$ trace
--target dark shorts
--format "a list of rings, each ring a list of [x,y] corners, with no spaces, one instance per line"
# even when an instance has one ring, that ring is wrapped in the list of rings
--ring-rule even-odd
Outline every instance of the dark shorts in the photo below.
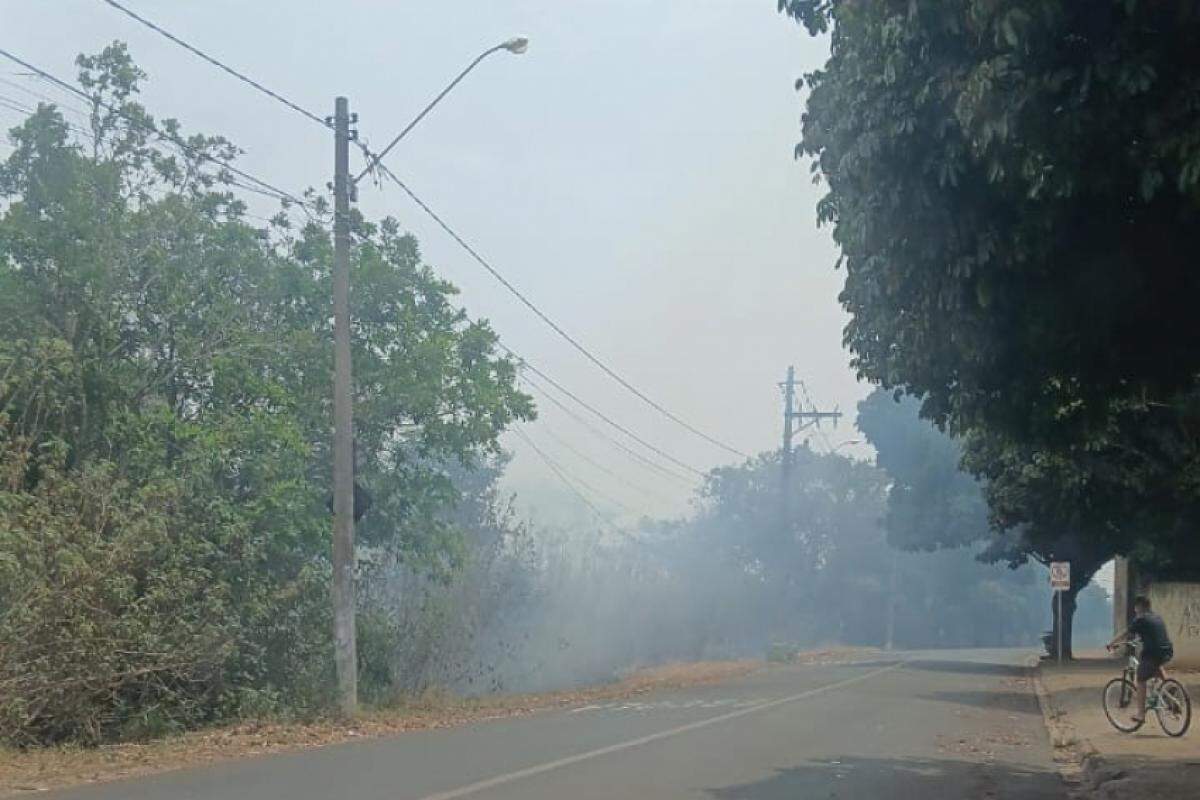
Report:
[[[1139,660],[1137,672],[1137,681],[1144,682],[1158,676],[1158,671],[1170,661],[1173,654],[1143,654]]]

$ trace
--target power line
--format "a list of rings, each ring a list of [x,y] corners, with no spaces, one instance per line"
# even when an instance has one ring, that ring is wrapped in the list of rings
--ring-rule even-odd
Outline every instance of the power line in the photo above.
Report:
[[[71,112],[84,119],[89,119],[90,115],[85,111],[46,94],[26,87],[17,82],[8,80],[4,78],[0,78],[0,82],[23,93],[40,100],[48,102],[58,107]]]
[[[498,340],[497,345],[511,356],[519,360],[523,365],[527,369],[540,377],[564,395],[596,416],[607,424],[624,434],[639,444],[675,465],[702,478],[706,476],[704,472],[683,462],[643,439],[625,427],[615,421],[569,390],[506,346]]]
[[[527,375],[523,375],[522,380],[530,387],[592,433],[608,442],[640,463],[652,469],[657,473],[672,478],[690,488],[695,486],[695,481],[672,470],[650,459],[630,448],[618,439],[607,434],[592,423],[580,415]]]
[[[742,458],[749,458],[747,454],[703,432],[649,397],[592,353],[551,319],[505,278],[406,185],[379,160],[404,133],[407,129],[379,155],[374,155],[363,145],[359,144],[369,162],[368,171],[375,166],[392,180],[448,234],[507,289],[549,326],[589,360],[625,388],[657,411],[695,435],[714,445]],[[226,64],[135,12],[116,0],[100,0],[106,4],[271,98],[325,127],[330,127],[326,120]],[[427,107],[412,124],[421,119],[428,111]],[[461,74],[450,88],[462,78]],[[440,94],[429,107],[436,104]],[[470,71],[470,66],[463,74]]]
[[[705,471],[687,464],[646,440],[600,411],[534,365],[507,345],[497,337],[497,346],[508,355],[516,360],[527,370],[537,375],[562,394],[608,425],[651,452],[680,468],[700,478],[706,477]],[[581,417],[543,388],[537,386],[526,374],[523,379],[573,418],[632,457],[661,473],[692,487],[695,482],[651,460],[631,449],[615,438],[606,435]],[[398,182],[398,178],[383,164],[378,164],[379,170]],[[471,319],[464,309],[457,309],[467,320]]]
[[[32,109],[11,98],[0,95],[0,106],[12,111],[24,114],[29,114],[34,113]]]
[[[36,73],[53,84],[70,92],[120,117],[130,124],[176,146],[198,159],[216,164],[270,192],[279,199],[289,201],[305,208],[309,207],[310,203],[285,190],[279,188],[235,166],[230,162],[216,157],[195,148],[177,135],[162,131],[151,123],[133,116],[123,109],[106,103],[44,70],[18,57],[6,50],[0,48],[0,55]]]
[[[440,227],[495,279],[561,337],[607,375],[658,412],[695,435],[716,446],[742,458],[750,458],[747,454],[701,431],[649,397],[601,360],[561,327],[511,283],[485,259],[408,186],[385,165],[377,163],[379,170],[396,184]]]
[[[235,167],[227,162],[196,150],[178,137],[165,134],[156,127],[132,117],[123,111],[91,97],[81,90],[5,50],[0,49],[1,55],[34,72],[55,85],[109,110],[133,124],[184,149],[199,158],[216,163],[243,177],[259,187],[239,185],[243,188],[294,202],[305,208],[308,204],[299,198]],[[701,477],[704,473],[673,457],[642,439],[606,416],[529,363],[507,347],[501,345],[509,354],[523,362],[528,369],[541,377],[561,392],[575,401],[604,421],[648,449],[680,467]],[[468,245],[458,237],[393,174],[383,166],[384,171],[419,204],[424,208],[484,265],[489,266]],[[515,291],[504,279],[488,266],[489,270],[511,289]],[[620,378],[596,359],[587,354],[614,377]],[[567,337],[581,352],[588,353],[578,343]],[[539,315],[552,325],[554,324],[539,311]],[[115,3],[109,3],[121,9],[126,10]],[[531,303],[525,301],[531,308],[535,308]],[[636,391],[632,386],[628,386],[631,390]]]
[[[217,59],[114,0],[100,0],[103,2],[209,63],[267,96],[326,128],[333,127],[321,116],[308,110]]]
[[[91,119],[89,114],[71,105],[43,93],[32,90],[15,82],[0,78],[0,82],[40,100],[49,103],[59,109],[70,111],[85,119]],[[277,200],[285,199],[275,192],[263,189],[252,184],[230,179],[230,184],[246,191]],[[88,137],[94,136],[94,132],[64,119],[64,123],[71,130],[81,136]],[[0,99],[8,100],[10,110],[15,104],[23,113],[32,114],[36,111],[13,98],[0,95]],[[267,218],[247,213],[246,216],[266,221],[271,221]],[[33,77],[43,77],[34,73]]]
[[[603,413],[530,362],[497,337],[495,345],[510,357],[516,360],[523,369],[535,374],[562,394],[613,428],[643,447],[669,462],[701,478],[705,478],[705,472],[677,459],[644,439]],[[691,479],[653,461],[631,449],[615,438],[607,435],[579,415],[525,374],[520,378],[574,419],[597,435],[611,442],[617,447],[648,466],[691,487],[695,485]],[[469,321],[473,321],[466,310],[452,305],[450,307]]]
[[[489,263],[406,185],[380,161],[391,145],[377,156],[371,154],[364,146],[360,145],[370,162],[368,169],[377,165],[383,173],[392,180],[448,234],[507,289],[549,326],[589,360],[630,392],[675,423],[708,442],[740,457],[747,458],[747,454],[699,430],[649,397],[588,350],[537,307]],[[101,0],[106,4],[221,70],[324,127],[330,127],[328,121],[233,68],[115,0]],[[287,193],[244,173],[237,173],[284,197],[290,197]],[[88,96],[35,68],[18,60],[22,64],[91,101]],[[227,163],[217,161],[232,170],[237,170]],[[427,113],[428,108],[418,116],[417,121]],[[11,54],[3,54],[17,61]],[[293,196],[292,201],[301,202]]]
[[[607,503],[631,515],[645,515],[641,512],[610,494],[599,489],[594,485],[568,470],[561,462],[555,459],[543,450],[538,453],[544,459],[551,461],[565,474],[581,487]],[[525,432],[525,441],[533,446],[532,439]]]
[[[0,95],[0,108],[28,116],[35,114],[36,110],[11,97]],[[246,191],[255,193],[275,199],[280,199],[277,195],[247,183],[243,183],[233,180],[230,184]],[[70,130],[80,136],[87,137],[92,136],[93,132],[69,121],[64,119],[63,124]],[[254,214],[247,211],[239,215],[270,224],[274,223],[273,219]],[[13,152],[17,148],[11,148]],[[159,197],[155,199],[163,199]]]
[[[0,95],[0,106],[9,110],[31,116],[37,113],[37,110],[16,99],[4,95]],[[91,136],[92,132],[63,118],[63,124],[70,130],[82,136]]]
[[[689,465],[650,443],[600,411],[534,365],[497,337],[495,345],[510,357],[516,360],[523,369],[535,374],[562,394],[613,428],[656,455],[701,478],[705,477],[705,472]],[[531,379],[528,374],[524,374],[520,378],[574,419],[600,437],[605,439],[632,457],[664,475],[675,479],[690,487],[694,486],[693,480],[649,459],[625,445],[617,439],[604,433]],[[473,321],[465,309],[450,305],[452,309],[469,321]]]
[[[555,460],[550,457],[519,427],[513,427],[513,432],[521,438],[541,459],[560,481],[564,483],[572,493],[588,507],[601,523],[615,532],[624,535],[613,523],[609,521],[595,504],[578,488],[565,471]],[[579,481],[581,485],[586,486],[585,482]]]
[[[827,454],[833,454],[835,449],[828,435],[820,426],[820,419],[819,417],[814,420],[814,427],[817,434],[825,444]],[[816,411],[817,407],[812,400],[806,385],[803,380],[799,384],[805,402],[811,410]]]
[[[539,375],[552,384],[561,391],[573,398],[578,402],[582,402],[558,383],[531,365],[508,347],[501,344],[500,346],[511,356],[518,359],[529,369]],[[578,456],[617,479],[625,483],[625,479],[609,470],[568,445],[560,438],[547,431],[554,438]],[[641,440],[620,426],[603,416],[597,411],[586,404],[584,406],[623,432],[669,459],[674,460],[668,455]],[[0,96],[0,107],[6,107],[11,109],[20,113],[33,113],[30,108],[3,96]],[[675,473],[671,473],[653,462],[648,461],[634,451],[630,450],[614,440],[611,440],[631,455],[642,460],[649,465],[663,471],[667,474],[676,477]],[[602,493],[589,486],[589,488],[597,494],[603,496],[611,502],[632,513],[636,513],[626,505],[606,496]],[[563,410],[579,419],[573,412],[551,395],[547,393],[539,387],[540,391],[547,397],[560,406]],[[261,190],[253,186],[239,184],[235,184],[242,188],[251,191],[263,193]],[[640,487],[631,483],[628,484],[641,491],[645,491],[644,487]],[[527,376],[523,379],[532,384],[532,381]],[[686,468],[689,468],[681,462],[675,462]],[[70,126],[69,122],[68,125],[74,129],[79,130],[74,126]],[[597,430],[593,426],[592,430]],[[584,483],[581,479],[579,482]]]
[[[0,107],[26,116],[27,118],[37,113],[37,110],[13,98],[2,95],[0,95]],[[63,123],[68,129],[81,136],[91,136],[92,132],[63,118]]]
[[[123,110],[109,105],[5,50],[0,49],[0,55],[32,71],[47,81],[119,116],[131,124],[181,148],[199,159],[215,163],[250,181],[251,185],[237,184],[240,188],[293,202],[303,207],[309,204],[294,195],[235,167],[228,162],[197,150],[178,137],[165,133],[152,124],[132,117]],[[402,182],[384,167],[384,172],[390,177],[442,227],[512,292],[557,332],[604,371],[644,401],[679,424],[712,443],[739,455],[745,455],[695,429],[647,397],[585,349],[529,301],[485,261]],[[211,64],[324,127],[330,127],[325,120],[218,60],[113,0],[101,0],[107,4]],[[599,510],[575,485],[564,468],[537,446],[522,429],[513,429],[568,487],[607,525],[615,529]],[[627,505],[603,493],[576,476],[574,481],[614,505],[630,513],[638,513]],[[577,455],[616,478],[625,480],[555,437]],[[647,444],[588,405],[582,405],[637,441]],[[537,374],[578,402],[582,402],[542,372],[530,367]],[[32,114],[30,109],[10,101],[9,109]],[[702,474],[654,448],[650,448],[687,469]],[[65,109],[81,112],[61,103]],[[517,358],[514,352],[505,347],[506,351]]]
[[[541,432],[554,441],[561,447],[597,470],[609,476],[623,485],[640,493],[648,495],[662,501],[667,500],[645,486],[635,483],[614,470],[597,461],[546,427],[544,422],[540,427]]]

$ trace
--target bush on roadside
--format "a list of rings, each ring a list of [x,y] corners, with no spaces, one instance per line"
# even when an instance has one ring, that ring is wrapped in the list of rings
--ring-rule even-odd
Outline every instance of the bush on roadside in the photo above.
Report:
[[[223,138],[183,133],[177,120],[156,120],[136,101],[143,75],[119,42],[99,54],[78,59],[80,84],[96,102],[90,129],[72,128],[54,105],[43,104],[7,134],[13,150],[0,164],[0,741],[17,745],[133,739],[247,715],[306,713],[323,707],[331,696],[332,666],[328,598],[331,331],[330,312],[332,255],[327,205],[309,197],[301,223],[288,205],[265,227],[253,226],[226,166],[239,151]],[[423,263],[416,241],[393,220],[372,223],[355,216],[352,260],[358,479],[375,497],[371,514],[358,528],[363,544],[426,571],[454,575],[464,562],[462,531],[445,516],[459,496],[446,464],[467,470],[499,454],[498,436],[510,423],[534,417],[532,402],[515,387],[516,365],[497,355],[495,333],[450,304],[455,290]],[[376,664],[368,620],[367,671]]]

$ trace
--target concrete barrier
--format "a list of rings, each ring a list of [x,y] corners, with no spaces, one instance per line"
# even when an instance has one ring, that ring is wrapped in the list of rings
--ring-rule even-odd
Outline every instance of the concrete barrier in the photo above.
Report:
[[[1200,667],[1200,583],[1153,583],[1148,592],[1153,608],[1164,620],[1175,649],[1173,664],[1177,666]]]

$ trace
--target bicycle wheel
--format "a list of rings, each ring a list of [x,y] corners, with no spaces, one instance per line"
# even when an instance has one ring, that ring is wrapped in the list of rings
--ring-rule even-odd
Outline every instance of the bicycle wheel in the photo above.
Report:
[[[1103,705],[1105,713],[1110,723],[1119,731],[1129,733],[1138,730],[1143,723],[1136,720],[1136,689],[1133,683],[1123,677],[1112,679],[1103,689]]]
[[[1160,684],[1158,701],[1155,711],[1159,722],[1164,732],[1173,737],[1182,736],[1189,729],[1191,717],[1191,707],[1190,698],[1185,688],[1177,681],[1173,679],[1168,679]]]

